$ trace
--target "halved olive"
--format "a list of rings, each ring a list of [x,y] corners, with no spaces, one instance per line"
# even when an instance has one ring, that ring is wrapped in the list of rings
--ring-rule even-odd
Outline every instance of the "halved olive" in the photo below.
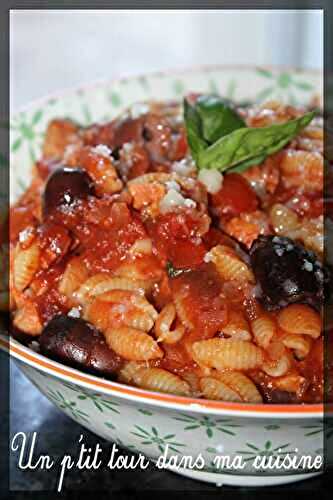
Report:
[[[67,212],[74,209],[81,201],[89,196],[95,194],[94,184],[87,172],[80,168],[71,168],[64,166],[58,168],[50,174],[46,183],[43,196],[43,218],[47,217],[58,212],[66,213]]]
[[[89,372],[112,378],[115,373],[122,367],[123,360],[111,349],[107,345],[103,334],[92,325],[80,318],[74,318],[64,315],[57,315],[45,326],[39,340],[41,353],[55,360],[76,368]]]

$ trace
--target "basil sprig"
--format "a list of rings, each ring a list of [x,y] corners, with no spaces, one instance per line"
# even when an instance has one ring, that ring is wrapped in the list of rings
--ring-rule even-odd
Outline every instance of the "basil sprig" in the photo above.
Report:
[[[184,99],[184,115],[187,132],[188,141],[194,160],[198,161],[199,154],[223,136],[228,134],[241,127],[247,127],[243,120],[233,108],[230,101],[214,95],[203,95],[198,97],[194,105],[190,104],[187,99]]]
[[[314,116],[314,112],[310,112],[302,116],[293,120],[283,123],[260,128],[245,128],[239,129],[221,138],[209,147],[200,155],[198,160],[201,168],[215,168],[221,171],[234,167],[238,169],[248,168],[251,164],[261,162],[266,157],[280,150],[302,130],[310,123]]]
[[[315,111],[307,113],[302,116],[284,123],[274,124],[266,127],[256,128],[246,127],[245,123],[237,114],[235,110],[219,97],[201,96],[193,106],[185,98],[184,105],[184,116],[188,140],[192,155],[198,168],[214,168],[222,172],[226,170],[237,172],[242,172],[252,165],[262,163],[266,157],[280,150],[306,127],[311,121],[315,115]]]
[[[201,121],[202,134],[205,141],[210,144],[216,142],[219,138],[232,132],[242,127],[247,127],[244,121],[233,108],[231,101],[217,96],[209,95],[199,96],[196,102],[195,109],[199,116]]]
[[[194,106],[190,105],[188,101],[184,98],[184,118],[186,129],[187,139],[191,152],[193,158],[198,165],[199,158],[199,154],[209,147],[209,143],[206,142],[203,137],[201,123],[201,119]]]

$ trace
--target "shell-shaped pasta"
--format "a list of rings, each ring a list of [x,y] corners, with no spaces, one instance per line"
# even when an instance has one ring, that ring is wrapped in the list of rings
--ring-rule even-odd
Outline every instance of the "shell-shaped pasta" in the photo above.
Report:
[[[212,377],[202,377],[200,380],[200,386],[203,396],[208,399],[214,400],[218,400],[230,402],[241,402],[242,400],[239,394],[231,389],[228,385],[217,379]]]
[[[95,175],[95,181],[97,185],[101,185],[99,190],[103,193],[112,194],[121,191],[123,184],[121,180],[118,176],[117,170],[115,168],[110,162],[105,162],[103,169],[99,169],[98,175],[96,175],[96,169],[94,173]],[[99,166],[104,163],[104,157],[103,161],[99,161]]]
[[[291,304],[280,311],[277,317],[278,323],[281,329],[288,333],[309,335],[313,338],[318,338],[321,333],[321,322],[320,315],[313,309],[309,306],[302,304]]]
[[[281,204],[274,204],[270,211],[270,215],[271,223],[273,227],[275,232],[280,235],[287,235],[288,231],[293,230],[299,225],[298,215],[292,210],[285,206]]]
[[[129,361],[122,367],[118,375],[118,380],[121,382],[125,383],[129,383],[133,382],[133,379],[134,373],[143,368],[147,368],[148,366],[148,362],[146,361],[142,362],[134,361]]]
[[[261,347],[265,349],[267,348],[272,339],[276,333],[276,326],[275,322],[272,318],[265,314],[252,321],[251,322],[251,327],[256,343]]]
[[[163,358],[163,352],[160,348],[155,340],[147,334],[139,330],[127,327],[123,327],[116,329],[110,328],[105,331],[105,336],[108,346],[125,359],[132,361],[143,361],[152,359]]]
[[[279,169],[274,160],[273,157],[269,157],[260,165],[255,165],[247,169],[240,174],[245,177],[252,187],[260,197],[264,196],[266,193],[273,194],[278,186],[280,174]]]
[[[68,119],[52,119],[49,123],[46,129],[43,146],[43,158],[60,158],[63,156],[64,152],[69,145],[73,146],[78,143],[80,143],[80,139],[78,133],[78,126]]]
[[[151,173],[144,174],[128,181],[127,185],[130,186],[141,184],[155,183],[158,182],[163,184],[170,181],[175,181],[179,180],[180,175],[179,177],[176,173],[154,172],[149,172]]]
[[[262,368],[264,372],[272,377],[279,377],[285,375],[288,371],[291,365],[290,358],[286,355],[282,355],[279,359],[273,360],[267,360],[263,363]]]
[[[139,294],[135,293],[134,293],[131,300],[132,300],[133,305],[148,315],[155,321],[158,317],[158,313],[154,307],[153,306],[145,297]]]
[[[40,249],[37,241],[34,241],[28,248],[22,249],[19,243],[17,245],[15,249],[14,260],[14,267],[13,271],[14,279],[14,286],[18,291],[22,291],[29,285],[38,269],[39,265]]]
[[[175,172],[168,173],[164,172],[150,172],[134,178],[130,180],[127,184],[130,189],[135,185],[141,184],[151,184],[153,183],[163,185],[167,185],[168,182],[176,182],[183,189],[188,191],[193,190],[196,184],[196,180],[186,176],[182,176]]]
[[[148,255],[152,253],[152,240],[149,238],[145,238],[143,239],[139,239],[135,241],[129,250],[129,253],[133,255],[144,254]]]
[[[99,196],[105,193],[112,194],[118,192],[122,189],[123,185],[114,166],[110,156],[102,151],[99,146],[92,148],[88,146],[85,146],[81,148],[74,148],[72,151],[66,152],[66,164],[72,166],[80,166],[87,171],[94,182],[96,191]]]
[[[295,138],[295,142],[297,143],[297,148],[302,150],[315,152],[316,151],[322,154],[323,154],[324,150],[323,144],[323,140],[319,138],[311,138],[306,136],[306,134],[301,134]]]
[[[182,323],[187,329],[191,330],[195,327],[194,326],[190,318],[184,303],[184,297],[182,293],[176,293],[173,298],[177,314]]]
[[[30,301],[25,301],[24,305],[18,309],[15,313],[13,321],[14,326],[25,333],[33,336],[37,336],[41,333],[43,326],[38,313],[36,304]]]
[[[241,213],[239,217],[234,217],[227,222],[224,227],[225,232],[241,243],[250,248],[254,240],[261,234],[269,234],[269,221],[267,215],[263,211],[258,210],[248,213]]]
[[[307,337],[297,334],[290,334],[285,336],[282,340],[283,344],[290,349],[294,350],[295,355],[298,359],[302,360],[309,354],[312,344],[311,338]]]
[[[163,337],[158,337],[158,341],[161,341],[166,344],[173,344],[178,342],[183,336],[185,332],[185,328],[181,325],[179,325],[176,329],[168,331],[169,332],[164,332]]]
[[[222,329],[223,333],[229,336],[235,340],[251,340],[251,334],[250,330],[249,325],[242,312],[240,311],[231,310],[229,313],[229,319],[227,325]]]
[[[129,191],[133,198],[133,207],[138,210],[149,207],[152,215],[158,213],[159,205],[161,199],[165,196],[166,192],[166,188],[161,184],[155,182],[151,183],[139,183],[128,185]]]
[[[237,281],[254,283],[254,278],[253,274],[251,270],[238,256],[233,249],[227,246],[223,245],[217,245],[209,251],[210,259],[215,265],[219,273],[224,280],[235,280]]]
[[[290,374],[277,379],[274,381],[274,385],[277,389],[288,392],[295,393],[301,397],[303,393],[304,393],[308,386],[308,382],[305,378],[300,375],[294,374]]]
[[[108,328],[112,327],[117,328],[121,326],[126,326],[145,331],[151,330],[158,315],[157,311],[154,308],[145,298],[134,292],[119,290],[113,290],[99,295],[86,304],[84,310],[84,315],[85,319],[92,323],[98,328],[104,331]]]
[[[188,370],[183,372],[182,373],[182,379],[186,381],[189,385],[190,386],[191,394],[195,397],[200,397],[202,396],[202,392],[200,386],[200,378],[197,372],[192,370]]]
[[[142,369],[135,371],[133,375],[133,380],[134,384],[141,388],[147,389],[149,390],[185,396],[190,396],[190,388],[189,384],[178,376],[164,369],[158,368],[142,368]]]
[[[154,325],[154,321],[151,316],[144,312],[139,310],[137,310],[129,316],[128,320],[124,323],[131,327],[140,330],[147,332],[151,330],[152,329]]]
[[[100,273],[93,276],[84,283],[75,294],[76,299],[81,303],[82,303],[92,297],[100,295],[113,290],[135,291],[140,294],[144,294],[145,292],[146,283],[142,280],[138,280],[122,277],[113,277],[104,273]]]
[[[104,282],[110,279],[110,275],[106,273],[99,273],[89,278],[75,291],[74,296],[77,301],[81,304],[88,302],[91,295],[94,290],[99,284]]]
[[[149,291],[155,282],[160,280],[163,274],[160,264],[157,259],[150,255],[143,254],[141,257],[137,256],[134,261],[130,262],[126,261],[118,267],[115,271],[116,276],[123,277],[142,282],[142,287],[144,287],[146,291]]]
[[[58,288],[60,293],[64,295],[68,298],[73,298],[73,292],[78,289],[83,282],[85,282],[88,277],[88,272],[85,265],[81,260],[77,258],[73,258],[67,265],[64,273],[60,281]]]
[[[324,132],[323,128],[319,127],[315,125],[306,127],[301,133],[300,136],[303,136],[311,139],[324,141]]]
[[[303,241],[305,247],[312,250],[320,256],[324,250],[324,219],[322,215],[318,216],[320,217],[310,219],[306,218],[303,219],[300,228],[296,230],[289,235],[293,239],[298,239]]]
[[[176,310],[174,304],[170,303],[163,308],[158,317],[155,324],[155,334],[158,342],[164,342],[167,344],[172,344],[178,342],[182,337],[184,335],[185,329],[183,325],[180,325],[176,328],[171,330],[171,326],[174,321],[176,317]]]
[[[252,403],[262,403],[262,398],[254,383],[245,375],[239,372],[234,372],[231,371],[227,372],[223,372],[218,374],[218,379],[222,382],[240,395],[242,401]]]
[[[289,237],[294,240],[300,240],[309,249],[315,251],[318,255],[322,254],[324,239],[323,241],[324,224],[323,217],[321,216],[311,219],[307,217],[300,219],[292,209],[280,204],[274,204],[270,212],[271,222],[275,232],[280,235]]]
[[[92,324],[97,328],[103,332],[113,324],[115,324],[114,316],[114,312],[112,306],[106,302],[101,301],[97,299],[94,299],[84,305],[83,314],[84,319]],[[116,326],[122,325],[122,321],[117,321]]]
[[[292,187],[301,187],[306,191],[321,191],[323,187],[324,164],[323,155],[317,152],[313,152],[289,149],[284,151],[284,154],[280,163],[280,168],[284,183],[287,188]]]
[[[252,343],[247,341],[228,339],[214,338],[211,339],[194,342],[192,346],[192,350],[195,361],[202,365],[203,365],[220,370],[228,369],[239,370],[247,370],[257,368],[261,366],[263,362],[263,353],[261,349]]]
[[[155,321],[158,317],[158,313],[153,306],[144,296],[139,293],[133,291],[114,289],[97,296],[98,300],[105,302],[116,303],[122,304],[126,306],[134,307],[147,314]]]

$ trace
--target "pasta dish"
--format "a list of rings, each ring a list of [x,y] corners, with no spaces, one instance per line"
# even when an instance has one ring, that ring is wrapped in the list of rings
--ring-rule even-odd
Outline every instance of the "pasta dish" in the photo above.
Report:
[[[190,94],[183,102],[153,102],[134,105],[113,121],[83,127],[67,119],[53,119],[47,127],[41,158],[34,164],[31,184],[10,209],[10,302],[12,335],[47,357],[87,372],[149,390],[230,402],[269,403],[317,403],[323,400],[323,331],[321,314],[330,279],[329,271],[323,262],[323,119],[316,111],[289,106],[273,101],[260,105],[236,105],[218,96]]]

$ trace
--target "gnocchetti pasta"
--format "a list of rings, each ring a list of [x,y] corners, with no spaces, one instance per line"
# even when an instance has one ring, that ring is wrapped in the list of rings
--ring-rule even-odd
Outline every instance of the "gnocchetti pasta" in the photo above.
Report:
[[[82,370],[148,390],[178,395],[233,402],[256,403],[315,403],[323,400],[323,333],[322,308],[330,286],[330,272],[323,260],[323,130],[321,116],[306,118],[308,111],[274,102],[244,107],[211,96],[207,109],[204,95],[190,94],[184,102],[150,103],[139,116],[129,109],[113,121],[84,127],[62,118],[51,121],[47,128],[41,158],[34,164],[31,184],[10,209],[10,286],[11,334],[22,342],[38,341],[41,354]],[[204,121],[212,106],[220,114],[217,128]],[[265,133],[266,127],[273,127],[268,143]],[[279,146],[272,141],[273,134],[279,134]],[[292,133],[283,125],[294,124]],[[234,120],[226,124],[231,112]]]

